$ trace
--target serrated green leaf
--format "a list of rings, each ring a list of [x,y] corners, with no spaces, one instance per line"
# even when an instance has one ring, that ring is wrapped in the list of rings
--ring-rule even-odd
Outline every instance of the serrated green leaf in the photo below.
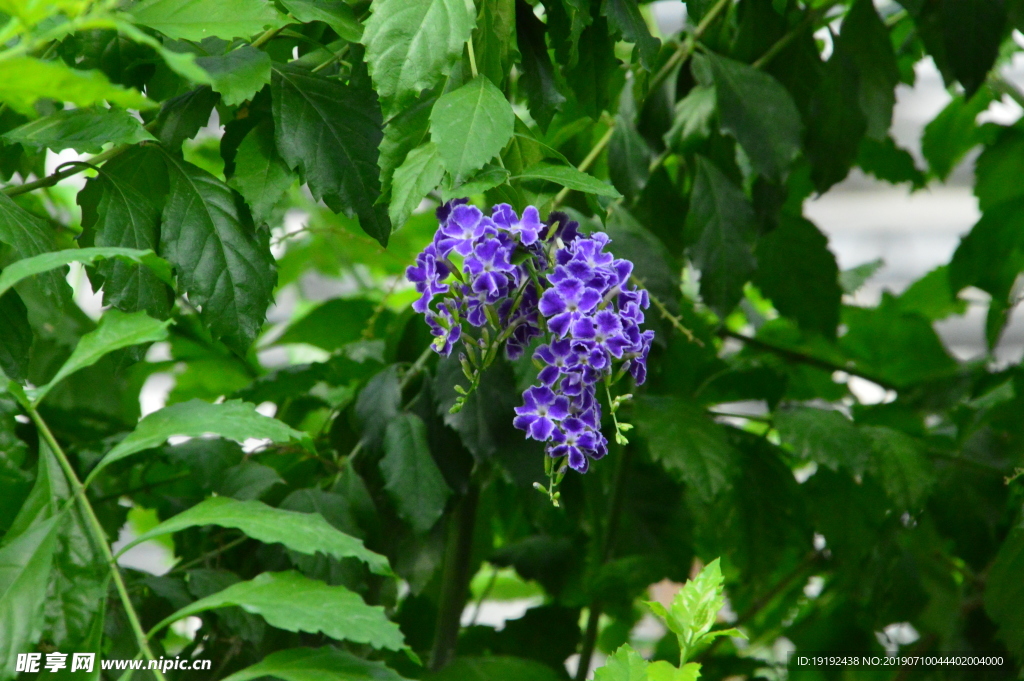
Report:
[[[798,457],[824,465],[834,470],[844,467],[856,475],[862,474],[872,451],[871,441],[852,422],[837,411],[802,407],[777,411],[775,418],[775,426],[783,443],[789,445]]]
[[[856,0],[843,21],[838,40],[849,54],[858,71],[860,107],[867,122],[866,134],[870,138],[881,141],[887,137],[895,103],[895,89],[899,82],[899,73],[888,30],[871,0]]]
[[[294,571],[281,572],[264,572],[252,580],[237,583],[209,596],[202,598],[172,614],[154,627],[156,631],[177,620],[213,609],[237,605],[247,612],[260,615],[272,626],[292,632],[322,633],[336,640],[367,644],[373,647],[398,651],[405,648],[403,636],[397,625],[386,618],[383,606],[367,606],[358,595],[342,586],[330,586],[320,581],[310,579]]]
[[[228,676],[222,681],[249,681],[256,678],[269,677],[290,681],[404,681],[403,677],[387,667],[381,662],[375,662],[356,657],[333,647],[324,647],[319,649],[297,648],[274,652],[255,664]]]
[[[339,559],[351,557],[365,562],[374,573],[384,575],[392,574],[386,558],[365,548],[362,541],[335,529],[316,513],[303,513],[275,508],[258,501],[244,501],[223,497],[215,497],[207,499],[140,535],[119,550],[123,553],[133,546],[160,536],[175,533],[187,528],[209,525],[239,529],[247,535],[264,543],[280,543],[292,550],[311,556],[319,552]]]
[[[295,180],[294,175],[277,151],[274,141],[273,124],[269,121],[264,121],[248,132],[239,146],[235,159],[235,171],[227,183],[239,192],[249,205],[255,224],[260,225],[267,223],[275,206]]]
[[[203,86],[163,102],[157,116],[155,127],[156,135],[165,148],[179,150],[184,140],[193,138],[209,121],[214,107],[220,96],[210,88]]]
[[[616,651],[608,657],[603,666],[594,672],[594,681],[648,681],[648,662],[628,644],[624,644]]]
[[[484,77],[478,77],[465,85],[440,97],[434,106],[430,118],[431,139],[438,147],[446,169],[457,181],[461,181],[500,153],[513,134],[515,117],[510,104],[490,80]]]
[[[134,23],[158,30],[169,38],[199,41],[211,37],[229,40],[236,38],[247,38],[266,29],[277,28],[284,24],[284,18],[275,10],[273,5],[265,0],[145,0],[129,9]]]
[[[697,84],[687,95],[675,104],[674,115],[671,129],[664,136],[665,143],[673,149],[680,151],[691,151],[701,142],[707,139],[711,133],[714,116],[717,110],[717,103],[715,88]]]
[[[487,77],[499,88],[503,86],[506,76],[510,72],[512,64],[520,61],[520,55],[517,48],[517,24],[515,0],[485,0],[480,4],[476,30],[473,37],[475,57],[479,73]]]
[[[1016,180],[1024,169],[1024,133],[1014,126],[1002,130],[994,142],[986,146],[977,159],[975,166],[975,181],[974,193],[978,200],[978,208],[984,212],[1004,202],[1021,198],[1024,194],[1024,187]]]
[[[282,5],[294,16],[302,22],[321,21],[331,26],[340,37],[350,42],[357,42],[362,38],[363,26],[356,17],[352,7],[343,0],[282,0]]]
[[[161,445],[169,438],[176,435],[199,437],[210,433],[241,442],[249,438],[267,439],[278,443],[295,442],[307,448],[311,447],[308,435],[293,429],[282,422],[258,413],[254,405],[236,400],[215,404],[194,399],[187,402],[175,404],[152,413],[142,419],[133,431],[105,455],[90,474],[86,484],[108,465],[142,451]]]
[[[847,176],[854,161],[867,128],[867,119],[861,107],[860,75],[853,51],[843,43],[836,41],[836,48],[821,72],[821,76],[810,98],[808,108],[816,114],[807,120],[806,155],[811,164],[811,178],[818,192],[822,193]]]
[[[389,206],[389,215],[393,226],[400,228],[428,193],[437,187],[444,175],[444,168],[440,151],[433,142],[428,142],[409,152],[403,164],[394,172],[392,194]]]
[[[417,147],[426,140],[429,133],[429,122],[430,112],[437,98],[432,96],[427,96],[404,108],[392,118],[388,122],[384,129],[383,138],[380,143],[378,164],[380,168],[380,179],[383,195],[389,195],[392,188],[392,180],[394,172],[404,161],[410,151]]]
[[[468,197],[484,193],[509,181],[510,177],[509,171],[503,168],[495,166],[487,166],[465,183],[452,187],[442,186],[442,200],[447,201],[459,197]]]
[[[246,44],[223,55],[196,58],[196,63],[209,74],[212,80],[212,89],[221,94],[223,103],[230,106],[239,104],[250,99],[271,80],[271,59],[267,53]]]
[[[700,673],[701,665],[693,662],[685,664],[682,668],[677,668],[662,659],[649,664],[647,671],[649,681],[696,681],[701,675]]]
[[[80,262],[84,264],[91,264],[104,259],[115,258],[135,264],[144,265],[156,274],[162,280],[170,283],[172,279],[170,265],[164,260],[154,255],[151,251],[112,247],[73,249],[52,252],[17,261],[6,267],[0,274],[0,295],[5,294],[10,288],[28,277],[53,270],[74,262]]]
[[[905,149],[898,146],[890,136],[885,136],[883,140],[879,141],[866,137],[862,140],[858,152],[856,163],[862,170],[880,180],[894,184],[909,182],[914,190],[922,188],[926,183],[926,176],[917,166],[914,157]]]
[[[700,292],[706,303],[721,316],[727,315],[740,299],[743,287],[755,270],[756,263],[753,253],[755,235],[754,212],[746,197],[716,165],[698,156],[696,176],[685,227],[691,258],[695,266],[701,271]]]
[[[158,321],[141,312],[127,314],[113,308],[102,316],[96,329],[82,336],[71,355],[47,384],[40,387],[32,395],[34,403],[38,404],[59,383],[69,375],[95,363],[105,355],[119,349],[143,343],[148,343],[166,339],[170,321]]]
[[[385,482],[385,488],[394,503],[401,518],[410,524],[415,532],[422,534],[430,530],[442,516],[446,502],[451,492],[431,454],[428,444],[426,426],[420,418],[413,414],[405,413],[390,422],[385,430],[384,443],[385,456],[379,463]]]
[[[873,445],[872,456],[872,470],[881,482],[884,490],[900,511],[914,512],[918,511],[936,482],[934,469],[921,444],[912,437],[901,431],[883,426],[866,426],[863,431]]]
[[[6,103],[14,110],[29,116],[34,115],[33,103],[42,98],[49,98],[73,103],[80,107],[90,106],[105,101],[125,108],[146,109],[156,105],[137,91],[112,84],[102,72],[94,70],[80,70],[69,68],[59,61],[43,61],[29,57],[12,57],[4,61],[4,77],[0,82],[0,102]]]
[[[840,272],[838,279],[844,294],[852,294],[859,290],[877,271],[885,265],[884,260],[879,258]]]
[[[652,37],[650,30],[639,8],[636,0],[603,0],[601,10],[602,14],[608,17],[609,23],[612,27],[622,34],[623,40],[635,44],[635,52],[639,53],[640,63],[645,70],[650,71],[654,70],[661,44],[659,39]]]
[[[56,242],[52,228],[44,221],[20,207],[4,193],[0,192],[0,242],[10,246],[18,258],[25,259],[38,263],[37,257],[45,257],[57,248]],[[4,295],[19,279],[48,271],[51,267],[36,269],[30,264],[23,264],[19,266],[25,274],[16,278],[18,269],[17,262],[6,266],[0,274],[0,296]],[[50,300],[60,302],[66,295],[68,287],[62,276],[63,272],[52,272],[40,277],[39,284]],[[15,275],[8,272],[15,267]]]
[[[261,329],[276,279],[274,261],[269,248],[269,235],[253,226],[250,215],[231,189],[214,176],[194,165],[170,155],[166,155],[170,184],[168,199],[163,209],[160,242],[161,253],[176,266],[180,288],[189,294],[191,302],[201,308],[203,319],[213,334],[238,351],[244,353]]]
[[[989,88],[982,88],[967,100],[963,95],[955,95],[942,111],[926,125],[921,140],[921,151],[928,163],[932,174],[944,181],[952,171],[972,148],[982,141],[981,132],[975,118],[991,104],[993,96]]]
[[[99,153],[105,144],[132,144],[156,138],[146,131],[138,120],[125,111],[102,109],[75,109],[59,111],[21,126],[4,134],[0,138],[10,144],[22,144],[39,148],[48,148],[58,151],[70,148],[81,153]]]
[[[29,361],[29,354],[33,340],[33,333],[27,317],[27,308],[17,292],[9,291],[0,297],[0,370],[9,378],[20,381],[25,379]],[[3,431],[0,427],[0,452],[4,446]]]
[[[568,165],[558,165],[542,161],[532,165],[510,179],[515,180],[542,180],[555,183],[561,186],[586,193],[613,198],[620,198],[621,194],[611,185],[573,167]]]
[[[676,595],[669,612],[671,617],[666,621],[670,630],[677,634],[680,644],[680,657],[683,662],[687,661],[696,647],[700,645],[716,621],[718,613],[724,604],[724,580],[721,572],[720,561],[716,558],[703,568],[695,578],[688,580]]]
[[[756,170],[770,179],[784,178],[789,167],[800,151],[803,126],[794,102],[784,87],[771,76],[748,65],[710,53],[708,59],[715,86],[722,130],[734,136],[743,147]]]
[[[948,266],[943,265],[936,268],[909,286],[898,298],[899,304],[904,311],[917,314],[933,321],[937,321],[955,314],[963,314],[967,309],[967,301],[959,298],[953,293],[950,283]]]
[[[999,627],[999,634],[1011,651],[1018,655],[1024,654],[1024,582],[1019,578],[1024,568],[1024,528],[1019,524],[1012,528],[999,550],[987,575],[984,593],[984,603],[986,612]]]
[[[644,396],[637,398],[632,419],[639,435],[647,441],[652,458],[672,474],[680,477],[701,500],[710,501],[729,486],[731,478],[736,470],[736,457],[723,427],[716,423],[694,404],[674,397]]]
[[[523,3],[516,3],[516,30],[522,73],[520,82],[531,114],[543,132],[547,130],[555,113],[563,107],[567,99],[560,90],[545,39],[545,25],[533,13],[530,7]]]
[[[375,205],[380,193],[378,147],[382,138],[380,110],[370,94],[293,66],[274,65],[272,81],[273,106],[277,147],[288,166],[301,172],[315,198],[322,199],[334,211],[357,216],[364,231],[386,247],[391,230],[385,206]]]
[[[966,96],[971,96],[983,84],[988,73],[995,63],[1004,34],[1003,30],[1006,22],[1006,10],[1001,0],[943,0],[940,4],[947,60],[954,74],[964,87]]]
[[[386,118],[392,117],[424,90],[431,88],[447,75],[463,53],[465,43],[470,39],[475,23],[476,12],[471,0],[377,0],[371,7],[371,15],[365,24],[362,42],[366,47],[366,61]]]

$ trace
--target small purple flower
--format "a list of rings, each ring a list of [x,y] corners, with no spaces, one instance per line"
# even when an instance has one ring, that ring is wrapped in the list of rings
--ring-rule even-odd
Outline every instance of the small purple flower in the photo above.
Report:
[[[571,331],[573,339],[591,340],[598,346],[606,350],[614,357],[621,358],[625,349],[630,346],[630,342],[623,333],[624,329],[621,318],[616,313],[609,309],[599,310],[593,317],[582,317],[573,324]]]
[[[569,339],[553,340],[550,344],[539,346],[533,356],[548,365],[540,371],[538,378],[544,386],[552,386],[569,370],[577,365],[578,361]]]
[[[540,441],[545,441],[549,439],[554,431],[557,423],[568,415],[568,399],[564,397],[558,397],[550,388],[534,386],[523,392],[524,406],[514,408],[517,414],[513,423],[515,427],[527,432],[527,437]]]
[[[450,355],[454,345],[461,338],[462,328],[457,319],[446,306],[442,306],[439,313],[435,313],[428,310],[424,316],[433,336],[437,337],[434,342],[434,349],[441,355],[446,357]]]
[[[541,298],[539,306],[541,314],[548,318],[548,328],[560,337],[564,337],[568,331],[571,324],[583,314],[588,314],[595,309],[602,299],[601,295],[597,290],[587,287],[578,280],[569,278],[558,282],[553,288],[547,290]]]
[[[438,252],[441,257],[447,257],[452,250],[463,256],[468,256],[472,253],[475,241],[486,235],[497,235],[497,228],[489,218],[484,217],[482,213],[477,207],[470,205],[457,205],[451,209],[450,214],[435,236]]]
[[[476,247],[466,259],[464,270],[472,279],[472,289],[475,294],[484,295],[487,303],[494,303],[507,295],[511,273],[515,272],[515,268],[509,261],[511,244],[503,244],[500,239],[493,237],[485,237]]]
[[[448,285],[441,282],[450,274],[447,265],[438,260],[436,250],[433,244],[429,244],[417,257],[415,265],[407,268],[406,275],[409,281],[415,284],[416,290],[422,294],[420,299],[414,302],[412,306],[415,312],[425,313],[434,295],[446,293],[449,289]]]
[[[598,445],[598,440],[593,430],[588,427],[580,418],[570,417],[563,420],[561,424],[561,436],[558,444],[549,448],[549,455],[553,457],[568,457],[569,466],[578,472],[585,473],[589,466],[587,452],[595,450]]]

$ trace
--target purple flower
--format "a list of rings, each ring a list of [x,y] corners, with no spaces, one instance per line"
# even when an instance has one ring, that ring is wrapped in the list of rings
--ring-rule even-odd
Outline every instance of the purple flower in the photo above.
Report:
[[[509,261],[511,244],[503,244],[500,239],[493,237],[485,237],[475,248],[465,261],[465,272],[472,277],[472,290],[475,294],[483,295],[487,303],[494,303],[508,294],[511,273],[516,269]]]
[[[438,252],[441,257],[447,257],[452,250],[463,256],[468,256],[472,253],[475,241],[486,235],[497,235],[497,228],[489,218],[484,217],[482,213],[477,207],[470,205],[457,205],[451,209],[448,219],[444,222],[435,237]]]
[[[545,441],[549,439],[556,428],[556,423],[568,416],[568,399],[564,397],[558,397],[550,388],[534,386],[526,390],[523,394],[524,406],[514,408],[517,414],[513,423],[515,427],[527,432],[527,437],[540,441]]]
[[[454,344],[461,338],[462,328],[456,315],[448,309],[448,304],[441,307],[439,314],[428,310],[424,316],[433,336],[437,337],[434,343],[434,349],[441,355],[446,357],[450,355]],[[446,301],[450,306],[452,301]]]
[[[583,421],[575,417],[570,417],[563,420],[558,444],[549,448],[549,455],[555,457],[567,456],[570,467],[584,474],[589,466],[587,451],[595,451],[598,445],[598,439],[593,430],[588,427]]]
[[[538,378],[544,386],[552,386],[569,370],[577,365],[578,361],[569,339],[553,340],[550,344],[539,346],[533,356],[548,365],[540,371]]]
[[[614,357],[621,358],[625,349],[630,346],[630,341],[623,333],[624,329],[622,321],[619,315],[609,309],[599,310],[593,317],[582,317],[573,324],[571,331],[573,339],[591,340],[598,346],[606,350]]]
[[[450,273],[447,265],[438,260],[435,245],[430,244],[417,256],[416,265],[407,268],[406,275],[409,281],[415,284],[416,290],[422,294],[420,299],[414,302],[412,306],[415,312],[425,313],[434,295],[446,293],[449,289],[448,285],[441,283]]]
[[[597,290],[587,287],[577,279],[568,278],[558,282],[553,288],[547,290],[541,298],[539,306],[541,314],[548,318],[548,328],[560,337],[564,337],[568,331],[570,324],[583,314],[587,314],[594,310],[601,301],[601,295]]]

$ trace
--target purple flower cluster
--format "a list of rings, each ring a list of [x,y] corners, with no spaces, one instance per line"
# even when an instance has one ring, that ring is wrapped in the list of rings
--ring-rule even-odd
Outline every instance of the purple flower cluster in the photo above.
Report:
[[[640,330],[649,301],[646,291],[629,284],[633,264],[604,251],[610,240],[603,232],[584,237],[564,214],[553,213],[545,225],[535,207],[528,207],[520,218],[508,204],[495,205],[490,218],[463,200],[446,204],[438,210],[439,230],[406,274],[421,295],[412,307],[425,315],[438,353],[447,356],[461,339],[471,359],[461,356],[468,378],[485,369],[495,347],[502,342],[509,359],[517,359],[534,338],[543,337],[545,341],[532,355],[540,367],[537,384],[523,392],[523,406],[516,408],[515,426],[526,432],[526,437],[545,442],[549,456],[566,459],[572,469],[585,473],[591,461],[607,454],[607,440],[600,431],[601,413],[596,384],[629,373],[639,385],[646,379],[646,361],[654,332]],[[485,329],[480,339],[462,335],[463,319],[473,326]],[[459,269],[452,259],[463,259]]]

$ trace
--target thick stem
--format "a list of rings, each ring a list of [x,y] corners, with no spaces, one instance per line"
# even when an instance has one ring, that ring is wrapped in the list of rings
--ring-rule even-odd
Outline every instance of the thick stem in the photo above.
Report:
[[[472,576],[469,571],[479,495],[479,484],[472,481],[467,493],[460,501],[448,521],[448,533],[442,578],[442,587],[436,627],[429,663],[429,670],[436,671],[447,665],[455,655],[461,617],[467,599],[469,582]]]
[[[87,519],[89,530],[95,542],[100,546],[111,573],[121,601],[140,649],[147,660],[156,660],[132,603],[118,565],[112,553],[102,526],[84,492],[84,488],[70,462],[45,422],[33,406],[28,403],[23,404],[47,445],[57,458]],[[158,669],[151,670],[158,681],[166,681],[162,671]]]
[[[611,504],[601,548],[601,565],[607,563],[613,553],[618,534],[625,495],[625,482],[627,475],[629,462],[633,450],[633,446],[625,446],[618,460],[614,475]],[[595,598],[590,605],[587,625],[582,643],[575,681],[583,681],[587,676],[596,643],[603,605],[599,599]]]

